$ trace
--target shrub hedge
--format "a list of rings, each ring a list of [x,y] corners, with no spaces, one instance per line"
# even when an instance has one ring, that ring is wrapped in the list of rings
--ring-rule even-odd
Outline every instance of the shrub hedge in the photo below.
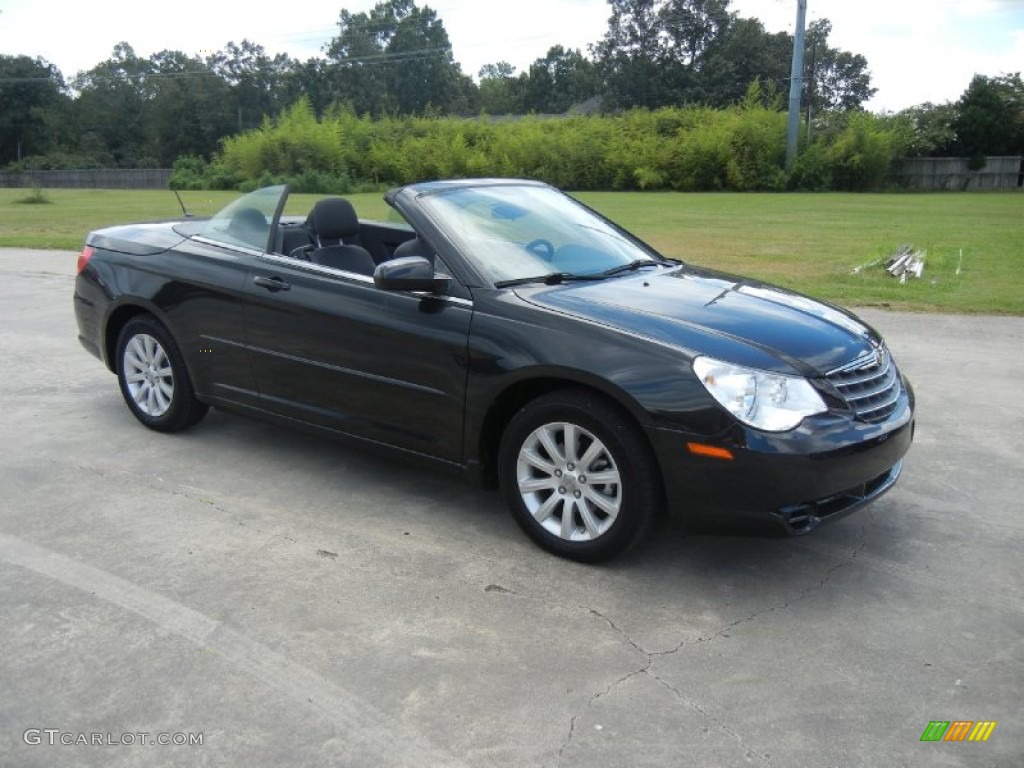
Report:
[[[573,190],[716,190],[765,191],[791,189],[869,190],[883,186],[892,162],[902,156],[902,140],[882,120],[867,113],[827,116],[815,125],[816,141],[806,146],[788,173],[785,167],[786,115],[749,95],[743,103],[727,111],[700,106],[631,111],[614,115],[559,117],[526,116],[518,119],[417,117],[372,119],[335,107],[318,120],[304,98],[274,121],[266,119],[261,127],[226,139],[219,154],[208,164],[198,158],[181,158],[175,166],[172,186],[252,189],[267,183],[289,182],[296,191],[341,194],[368,188],[441,178],[472,177],[528,177]]]

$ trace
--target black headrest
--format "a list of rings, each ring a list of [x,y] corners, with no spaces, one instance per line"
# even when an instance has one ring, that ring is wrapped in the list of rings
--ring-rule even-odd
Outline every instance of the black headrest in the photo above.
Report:
[[[338,240],[356,235],[360,229],[356,213],[350,202],[342,198],[325,198],[317,202],[308,217],[306,223],[308,228],[322,240]]]

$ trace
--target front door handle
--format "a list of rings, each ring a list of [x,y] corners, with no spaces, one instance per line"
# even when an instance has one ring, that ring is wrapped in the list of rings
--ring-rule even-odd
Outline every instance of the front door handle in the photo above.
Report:
[[[255,285],[265,288],[271,292],[286,291],[291,288],[290,284],[285,281],[281,278],[276,276],[272,277],[256,276],[253,281]]]

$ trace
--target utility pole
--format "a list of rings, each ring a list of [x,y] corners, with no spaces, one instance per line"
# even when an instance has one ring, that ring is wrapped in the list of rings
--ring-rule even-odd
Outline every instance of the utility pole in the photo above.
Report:
[[[807,90],[808,102],[806,106],[806,139],[809,145],[811,140],[812,130],[812,114],[813,108],[816,67],[816,52],[817,40],[815,39],[812,45],[809,80]]]
[[[804,53],[807,0],[798,0],[797,17],[794,38],[794,46],[792,58],[787,138],[787,153],[786,157],[787,167],[791,165],[797,154],[799,126],[801,114],[801,97],[803,77],[803,57]]]

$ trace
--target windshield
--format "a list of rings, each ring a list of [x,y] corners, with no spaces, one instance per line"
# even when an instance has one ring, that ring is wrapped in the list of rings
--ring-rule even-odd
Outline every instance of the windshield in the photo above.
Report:
[[[658,256],[625,233],[557,190],[547,187],[496,185],[457,188],[425,196],[420,200],[432,217],[458,246],[464,255],[495,283],[559,274],[570,276],[598,275],[640,261],[646,262],[658,260]]]
[[[197,234],[207,239],[233,246],[240,246],[265,252],[268,248],[271,226],[282,199],[286,192],[286,187],[282,185],[263,188],[245,195],[227,206],[210,219]]]

